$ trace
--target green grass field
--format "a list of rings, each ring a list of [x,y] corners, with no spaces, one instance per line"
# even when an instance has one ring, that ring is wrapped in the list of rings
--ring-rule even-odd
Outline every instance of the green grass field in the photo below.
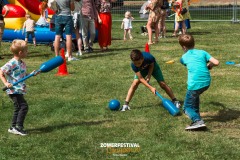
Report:
[[[57,69],[47,73],[43,73],[26,81],[28,86],[28,92],[25,97],[29,105],[29,111],[25,123],[25,128],[30,135],[24,137],[10,134],[7,131],[11,122],[13,107],[6,93],[2,92],[0,100],[0,160],[31,160],[35,159],[48,160],[52,159],[61,160],[67,159],[72,160],[98,160],[113,159],[146,160],[194,160],[198,159],[207,160],[229,160],[240,159],[240,108],[239,93],[240,87],[239,78],[240,74],[239,67],[226,65],[226,61],[233,61],[237,64],[240,63],[239,40],[239,24],[204,22],[197,22],[191,23],[192,27],[189,32],[194,35],[196,42],[196,48],[207,50],[211,55],[220,60],[220,66],[211,70],[212,80],[211,87],[201,97],[201,113],[208,127],[208,131],[194,132],[187,132],[183,129],[192,122],[184,115],[173,117],[163,108],[161,101],[142,85],[140,85],[130,105],[132,111],[122,112],[110,111],[107,106],[110,99],[117,99],[123,104],[134,74],[130,67],[129,53],[133,48],[143,50],[148,38],[140,35],[140,27],[144,22],[133,22],[133,34],[134,40],[123,41],[123,30],[120,30],[120,22],[113,22],[113,40],[109,52],[100,52],[98,44],[94,44],[95,52],[81,57],[79,61],[75,61],[67,64],[69,75],[64,77],[56,76]],[[173,22],[168,22],[168,38],[160,40],[160,43],[151,46],[150,50],[157,60],[161,67],[166,81],[172,88],[177,98],[183,102],[186,90],[187,69],[179,63],[180,58],[183,53],[176,38],[171,38]],[[48,46],[40,45],[35,48],[30,43],[29,48],[29,56],[25,59],[29,72],[38,68],[40,64],[55,56]],[[102,148],[100,143],[139,143],[139,148],[125,148],[121,152],[120,148],[112,149]],[[1,51],[6,59],[0,61],[0,66],[6,63],[11,57],[9,50],[10,43],[3,43]],[[160,88],[153,78],[151,82],[164,97],[168,97]],[[165,64],[170,60],[175,60],[174,64]]]

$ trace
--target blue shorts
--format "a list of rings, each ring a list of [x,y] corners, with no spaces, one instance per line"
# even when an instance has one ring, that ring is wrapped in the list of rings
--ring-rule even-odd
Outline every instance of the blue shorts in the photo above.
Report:
[[[30,34],[32,38],[35,38],[35,34],[34,31],[27,31],[25,34],[25,38],[28,38],[29,36]]]
[[[156,82],[164,81],[164,78],[161,70],[159,65],[156,63],[154,63],[154,68],[152,74],[152,76],[158,81]],[[141,74],[144,79],[148,74],[148,70],[149,69],[140,71]],[[138,76],[136,75],[135,74],[134,79],[138,79]]]
[[[56,35],[62,35],[63,33],[64,31],[66,35],[72,35],[73,29],[73,21],[72,16],[67,16],[57,15],[55,18],[55,27]]]

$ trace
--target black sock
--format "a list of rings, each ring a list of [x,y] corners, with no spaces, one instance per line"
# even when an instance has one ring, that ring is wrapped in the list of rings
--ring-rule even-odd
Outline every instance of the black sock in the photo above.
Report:
[[[130,103],[126,101],[125,102],[124,104],[127,105]]]
[[[175,98],[173,98],[172,101],[177,101],[177,99]]]

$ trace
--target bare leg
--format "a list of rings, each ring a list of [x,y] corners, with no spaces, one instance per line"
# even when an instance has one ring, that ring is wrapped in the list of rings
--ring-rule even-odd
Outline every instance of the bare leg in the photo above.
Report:
[[[156,23],[155,26],[155,43],[159,42],[158,41],[159,34],[160,30],[158,27],[158,23]]]
[[[171,99],[171,100],[175,99],[175,97],[172,90],[164,81],[160,81],[159,84],[162,89],[165,90],[165,91]]]
[[[186,34],[186,26],[185,21],[182,21],[182,34]]]
[[[61,36],[60,35],[56,35],[55,38],[54,47],[55,55],[58,56],[59,54],[60,40]]]
[[[133,38],[131,34],[131,29],[129,29],[128,32],[129,37],[132,41]]]
[[[75,30],[76,39],[77,41],[78,53],[81,54],[82,42],[80,35],[79,29],[77,27]]]
[[[126,36],[128,31],[128,29],[124,29],[124,40],[126,40]]]
[[[140,81],[136,79],[134,79],[134,81],[132,83],[130,88],[129,88],[127,96],[125,100],[126,102],[130,102],[135,92],[138,87],[138,86],[140,83]]]
[[[151,20],[148,20],[146,27],[147,27],[149,40],[148,39],[148,44],[153,44],[152,39],[152,33],[151,22],[152,24]]]
[[[66,46],[68,54],[68,57],[71,58],[72,58],[72,36],[70,35],[66,35]]]
[[[35,47],[36,45],[36,38],[33,38],[33,43]]]
[[[174,31],[173,36],[177,36],[178,29],[179,27],[179,23],[182,23],[180,22],[175,21],[175,27]]]

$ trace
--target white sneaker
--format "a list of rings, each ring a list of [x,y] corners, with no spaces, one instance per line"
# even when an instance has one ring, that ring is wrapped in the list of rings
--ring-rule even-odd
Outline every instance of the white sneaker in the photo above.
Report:
[[[27,135],[27,133],[24,129],[23,131],[23,127],[22,129],[13,127],[10,127],[8,130],[8,132],[14,134],[23,136]]]
[[[180,109],[181,107],[181,106],[180,102],[176,100],[177,101],[173,101],[173,102],[176,107],[176,108]]]
[[[131,110],[129,106],[127,105],[123,105],[121,111]]]
[[[79,50],[76,54],[76,56],[82,56],[84,54],[80,51]]]
[[[68,61],[75,61],[80,60],[74,57],[70,57],[72,58],[68,58]]]
[[[206,128],[206,125],[205,125],[203,120],[199,120],[199,121],[194,122],[189,126],[184,129],[187,130],[193,130],[202,128]]]
[[[66,51],[65,57],[68,58],[68,52]]]

